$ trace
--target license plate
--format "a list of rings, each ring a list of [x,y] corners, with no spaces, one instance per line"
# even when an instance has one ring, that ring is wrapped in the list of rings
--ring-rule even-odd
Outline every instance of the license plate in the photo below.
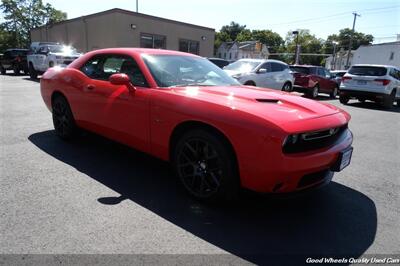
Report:
[[[351,147],[347,149],[340,152],[339,155],[338,159],[334,166],[333,165],[332,170],[338,172],[342,170],[350,164],[353,150],[353,148]]]
[[[367,83],[367,81],[363,80],[358,80],[357,83],[359,85],[366,85]]]

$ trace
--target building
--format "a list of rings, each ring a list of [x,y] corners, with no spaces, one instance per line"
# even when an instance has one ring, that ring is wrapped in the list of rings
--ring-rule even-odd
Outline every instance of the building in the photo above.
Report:
[[[356,50],[351,52],[350,61],[350,65],[357,64],[371,64],[390,65],[400,67],[400,41],[391,42],[362,46],[361,46]],[[347,56],[347,52],[341,50],[336,54],[336,58],[334,63],[332,56],[328,57],[326,61],[326,67],[330,69],[343,70],[345,69],[345,67]]]
[[[236,60],[244,58],[254,58],[259,59],[264,58],[268,58],[269,52],[267,46],[258,41],[252,41],[238,42],[223,42],[217,50],[216,55],[217,57],[222,58],[228,60]]]
[[[209,57],[213,55],[215,33],[214,29],[171,20],[116,8],[102,12],[68,20],[44,26],[31,30],[31,41],[49,41],[62,43],[74,46],[78,51],[85,52],[97,49],[115,47],[133,47],[156,48],[176,50],[193,53],[202,56]]]
[[[341,48],[336,54],[335,60],[334,58],[333,60],[333,56],[328,56],[330,57],[326,58],[325,66],[327,69],[334,70],[344,70],[346,69],[346,65],[348,53],[348,51]],[[349,65],[352,65],[352,61],[356,50],[352,50],[350,54],[349,63]]]

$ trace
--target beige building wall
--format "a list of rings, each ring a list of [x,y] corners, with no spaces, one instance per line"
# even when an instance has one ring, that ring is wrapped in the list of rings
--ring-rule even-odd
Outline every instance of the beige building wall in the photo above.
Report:
[[[182,39],[195,41],[199,41],[199,55],[204,56],[211,57],[213,52],[215,33],[214,29],[178,22],[136,13],[119,9],[115,9],[63,22],[57,23],[51,26],[36,28],[31,31],[31,35],[32,41],[53,41],[68,44],[73,46],[83,53],[92,50],[113,47],[140,47],[140,37],[141,33],[154,34],[166,36],[166,49],[173,50],[179,50],[179,40]]]

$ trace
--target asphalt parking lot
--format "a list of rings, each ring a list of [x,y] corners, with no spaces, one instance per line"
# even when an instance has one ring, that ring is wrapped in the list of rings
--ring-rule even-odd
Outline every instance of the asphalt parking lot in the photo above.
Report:
[[[175,181],[166,163],[99,137],[88,135],[70,143],[63,142],[56,137],[53,131],[51,115],[42,102],[38,83],[25,76],[0,76],[0,134],[1,138],[0,169],[0,254],[157,254],[186,255],[189,260],[200,254],[205,255],[201,259],[219,259],[225,256],[227,260],[260,264],[273,257],[283,260],[295,260],[303,257],[376,255],[381,254],[400,254],[400,204],[399,200],[400,182],[400,108],[395,106],[387,111],[371,103],[358,104],[355,100],[346,106],[322,96],[319,100],[342,107],[352,115],[350,127],[354,135],[354,151],[351,165],[342,172],[335,175],[334,180],[330,185],[301,198],[291,199],[276,199],[250,194],[243,195],[241,201],[232,206],[206,206],[190,199]]]

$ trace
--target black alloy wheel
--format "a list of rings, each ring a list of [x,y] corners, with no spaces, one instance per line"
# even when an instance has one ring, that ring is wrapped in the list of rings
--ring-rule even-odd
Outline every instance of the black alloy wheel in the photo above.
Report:
[[[53,126],[54,124],[55,131],[58,136],[63,139],[66,140],[72,139],[76,134],[77,129],[76,128],[75,121],[69,105],[66,99],[62,96],[58,96],[53,100],[52,110]]]
[[[292,90],[292,85],[288,82],[287,82],[283,85],[282,90],[282,91],[289,92],[293,91]]]
[[[234,199],[237,193],[239,185],[238,178],[236,172],[236,162],[232,153],[221,140],[221,139],[214,134],[205,130],[200,129],[187,132],[178,142],[174,151],[173,162],[176,173],[186,190],[193,196],[198,199],[209,201],[226,200],[230,200]]]
[[[341,95],[340,94],[339,99],[340,103],[345,104],[347,104],[349,102],[350,98],[349,96]]]

